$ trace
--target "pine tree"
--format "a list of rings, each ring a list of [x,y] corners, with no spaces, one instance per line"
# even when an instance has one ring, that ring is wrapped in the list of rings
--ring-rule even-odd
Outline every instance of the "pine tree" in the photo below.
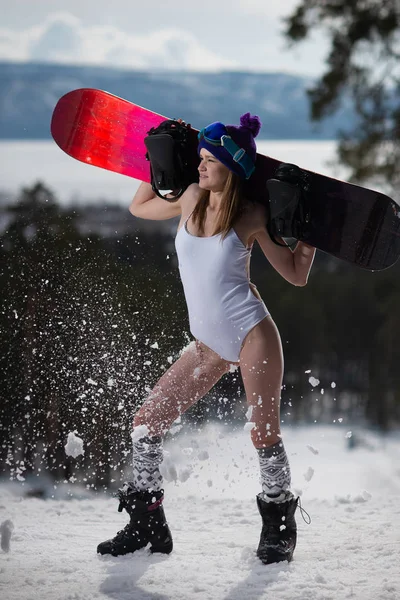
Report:
[[[339,161],[350,168],[352,181],[359,183],[373,182],[390,193],[398,188],[400,181],[400,13],[399,0],[326,0],[322,2],[315,0],[303,0],[286,20],[286,37],[294,44],[305,39],[318,28],[324,30],[331,42],[326,71],[309,91],[312,119],[318,121],[335,112],[343,102],[350,100],[355,110],[356,122],[352,130],[341,132],[338,153]]]

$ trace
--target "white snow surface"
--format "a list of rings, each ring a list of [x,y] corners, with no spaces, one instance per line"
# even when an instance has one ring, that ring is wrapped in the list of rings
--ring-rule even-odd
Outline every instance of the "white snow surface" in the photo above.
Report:
[[[174,540],[174,551],[169,556],[151,555],[146,549],[118,558],[96,555],[96,544],[114,535],[127,521],[126,513],[117,513],[117,501],[104,493],[98,494],[77,488],[71,483],[51,488],[46,500],[28,497],[29,482],[3,482],[0,486],[0,523],[10,521],[14,526],[6,551],[0,551],[0,598],[7,600],[272,600],[398,600],[400,596],[400,469],[400,437],[393,434],[383,439],[368,432],[352,432],[359,443],[349,450],[345,427],[338,424],[331,426],[284,428],[283,437],[291,464],[294,493],[300,494],[302,504],[311,516],[312,524],[306,525],[297,510],[298,542],[293,562],[264,566],[255,555],[261,524],[254,497],[259,492],[257,456],[247,430],[233,431],[212,425],[199,432],[183,431],[166,446],[169,466],[178,474],[166,482],[164,507]]]

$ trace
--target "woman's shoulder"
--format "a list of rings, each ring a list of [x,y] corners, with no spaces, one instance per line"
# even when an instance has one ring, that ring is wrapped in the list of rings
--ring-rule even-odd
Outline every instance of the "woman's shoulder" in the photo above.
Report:
[[[186,189],[181,198],[181,204],[188,206],[195,206],[199,199],[201,194],[201,189],[197,183],[191,183]]]
[[[201,192],[201,189],[198,183],[194,182],[189,185],[186,189],[183,196],[187,196],[194,197],[198,198]]]
[[[266,207],[258,203],[246,202],[243,207],[240,217],[235,224],[235,229],[241,239],[246,241],[245,246],[251,246],[259,232],[265,228],[267,216]]]
[[[266,205],[258,202],[253,202],[247,201],[244,206],[242,211],[241,218],[249,224],[254,224],[265,223],[267,219],[267,209]]]

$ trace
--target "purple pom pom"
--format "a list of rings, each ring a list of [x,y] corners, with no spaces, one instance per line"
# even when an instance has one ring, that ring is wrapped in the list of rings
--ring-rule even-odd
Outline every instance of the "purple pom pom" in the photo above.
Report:
[[[261,128],[261,122],[260,118],[256,115],[252,116],[249,112],[244,114],[240,118],[240,126],[247,128],[252,132],[253,138],[257,136]]]

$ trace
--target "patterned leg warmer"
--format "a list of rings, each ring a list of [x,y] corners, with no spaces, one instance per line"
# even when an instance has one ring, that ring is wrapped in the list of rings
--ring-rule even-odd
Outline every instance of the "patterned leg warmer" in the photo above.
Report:
[[[269,447],[257,449],[259,459],[261,476],[260,481],[262,486],[263,498],[266,501],[278,501],[285,498],[286,492],[290,489],[291,481],[291,477],[290,468],[287,455],[283,444],[281,441]]]
[[[130,485],[137,491],[147,491],[156,492],[162,489],[163,483],[163,479],[159,469],[163,459],[163,446],[161,436],[146,436],[133,441],[133,480]]]

